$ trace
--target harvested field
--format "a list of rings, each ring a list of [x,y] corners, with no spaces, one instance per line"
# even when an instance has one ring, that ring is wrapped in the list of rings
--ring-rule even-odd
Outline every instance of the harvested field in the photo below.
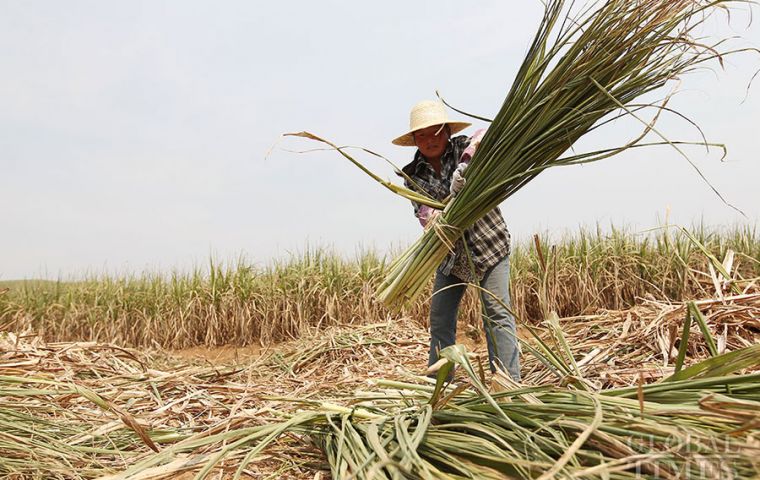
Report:
[[[495,464],[515,478],[536,477],[556,469],[575,478],[681,478],[742,478],[757,473],[760,382],[760,305],[758,245],[754,232],[745,229],[729,234],[659,234],[648,238],[620,233],[592,238],[584,234],[555,246],[538,237],[513,253],[512,288],[523,348],[523,387],[502,376],[484,376],[485,346],[474,294],[466,300],[458,339],[473,355],[453,349],[448,360],[459,365],[454,383],[439,391],[425,376],[428,343],[425,302],[395,318],[372,299],[372,290],[383,273],[384,261],[367,255],[354,264],[320,252],[263,272],[241,266],[228,270],[212,265],[210,275],[62,283],[12,284],[0,291],[0,399],[0,472],[8,478],[195,478],[353,478],[441,477],[424,471],[469,472],[481,478],[504,478],[491,469]],[[423,453],[444,450],[451,435],[460,436],[454,443],[480,445],[465,458],[455,449],[448,464],[437,454],[423,458],[398,447],[384,460],[362,454],[378,434],[393,446],[396,438],[416,438]],[[499,428],[476,438],[452,425],[500,412],[512,412],[510,433]],[[497,416],[475,420],[486,427],[507,420]],[[477,467],[478,459],[493,454],[490,465]],[[562,451],[573,451],[575,460],[569,464]],[[523,445],[510,451],[504,445]]]
[[[242,464],[241,478],[331,478],[320,441],[303,428],[280,433],[265,428],[325,407],[339,420],[374,398],[376,402],[391,403],[395,392],[406,391],[408,404],[416,401],[408,385],[426,385],[419,375],[425,371],[427,332],[413,321],[403,320],[371,325],[326,328],[319,336],[293,341],[247,356],[229,356],[216,363],[163,351],[140,352],[114,345],[89,342],[46,343],[38,337],[3,334],[0,361],[0,423],[0,472],[7,478],[98,478],[109,473],[120,479],[118,473],[141,465],[142,473],[127,478],[175,478],[183,472],[190,478],[211,460],[219,460],[210,478],[232,478]],[[656,416],[655,402],[663,402],[658,393],[643,388],[673,374],[688,304],[649,301],[631,309],[562,319],[558,322],[578,368],[569,374],[558,373],[524,348],[524,380],[543,403],[549,400],[541,388],[551,388],[554,396],[570,391],[563,385],[585,383],[589,392],[603,392],[626,386],[642,392],[647,411]],[[725,402],[695,402],[693,407],[682,406],[683,413],[695,407],[704,417],[713,416],[736,432],[729,444],[740,472],[758,471],[758,452],[760,379],[746,375],[760,372],[755,352],[753,367],[742,369],[746,378],[756,378],[737,386],[732,400],[712,395],[708,386],[695,390],[681,388],[679,394],[699,399],[720,398]],[[706,323],[711,338],[721,353],[760,344],[760,292],[695,302]],[[685,367],[711,356],[706,339],[694,318],[685,350]],[[541,342],[522,330],[525,346],[541,350],[542,341],[560,356],[563,350],[555,329],[548,323],[533,326]],[[474,350],[473,365],[479,365],[485,352],[478,331],[462,332],[462,340]],[[459,369],[456,395],[474,395],[478,385]],[[263,436],[272,434],[279,439],[247,459]],[[596,472],[576,466],[573,470],[582,478],[598,478]],[[515,385],[496,384],[496,390],[520,391]],[[633,461],[634,454],[618,452],[617,457]],[[445,404],[436,407],[439,412],[449,411]],[[657,466],[656,456],[646,460]],[[617,415],[605,410],[605,418]],[[593,440],[585,447],[593,451]]]

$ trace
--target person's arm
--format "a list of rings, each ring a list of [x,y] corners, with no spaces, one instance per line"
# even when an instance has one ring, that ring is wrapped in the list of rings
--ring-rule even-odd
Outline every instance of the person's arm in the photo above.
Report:
[[[414,210],[414,214],[420,223],[423,228],[427,227],[427,226],[432,219],[440,213],[439,211],[429,206],[421,204],[415,201],[411,201]],[[405,180],[404,183],[407,188],[412,188],[408,181]]]
[[[460,157],[460,161],[452,176],[450,187],[450,192],[452,196],[456,196],[459,193],[466,183],[466,179],[464,177],[464,173],[470,161],[479,147],[481,141],[485,134],[486,130],[484,129],[479,129],[470,139],[469,144]]]
[[[470,139],[469,146],[465,149],[460,158],[460,163],[467,163],[471,160],[480,144],[486,132],[486,129],[478,129],[473,135]]]

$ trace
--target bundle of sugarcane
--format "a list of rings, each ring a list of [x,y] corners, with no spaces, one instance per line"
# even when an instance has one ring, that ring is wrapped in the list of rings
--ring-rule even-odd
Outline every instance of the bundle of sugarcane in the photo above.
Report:
[[[449,361],[439,374],[436,386],[380,381],[388,390],[354,399],[354,408],[334,417],[310,433],[326,452],[334,478],[378,479],[551,478],[753,478],[760,473],[757,457],[757,394],[760,390],[760,374],[730,375],[735,371],[758,364],[760,345],[697,363],[658,383],[597,392],[581,389],[553,387],[519,387],[503,376],[494,377],[501,386],[498,392],[489,391],[461,345],[445,348],[440,355]],[[464,370],[469,381],[448,390],[443,388],[444,378],[455,363]]]
[[[722,51],[723,40],[707,46],[692,37],[695,29],[719,9],[727,9],[732,0],[610,0],[595,2],[575,16],[564,0],[549,0],[539,29],[506,99],[483,139],[465,175],[466,184],[457,197],[446,206],[435,225],[393,262],[385,280],[378,290],[378,297],[389,306],[406,304],[418,296],[434,271],[466,229],[519,190],[547,168],[592,162],[613,156],[630,148],[657,145],[670,145],[684,155],[679,147],[686,142],[670,142],[653,127],[661,111],[667,110],[667,98],[657,105],[637,103],[642,96],[660,89],[683,74],[734,51]],[[582,136],[625,115],[641,120],[644,131],[639,137],[622,146],[588,153],[563,156]],[[651,106],[656,113],[650,121],[643,120],[637,113]],[[651,134],[660,137],[653,141],[644,139]]]

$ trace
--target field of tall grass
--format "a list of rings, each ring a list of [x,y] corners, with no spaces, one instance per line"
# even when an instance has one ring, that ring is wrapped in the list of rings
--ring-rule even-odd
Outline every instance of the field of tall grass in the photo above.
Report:
[[[384,274],[389,260],[367,251],[350,260],[323,249],[312,249],[286,260],[255,268],[243,261],[227,265],[211,261],[207,268],[191,272],[120,277],[105,276],[78,281],[0,283],[0,330],[39,333],[48,340],[89,340],[113,342],[136,347],[157,346],[168,348],[266,343],[302,336],[332,325],[370,323],[389,318],[392,314],[374,299],[373,293]],[[689,234],[674,228],[661,228],[641,235],[621,228],[608,231],[583,229],[553,240],[545,234],[513,246],[511,279],[513,307],[521,322],[538,322],[552,309],[565,317],[607,309],[625,309],[645,298],[676,301],[715,296],[715,288],[710,265],[723,260],[729,251],[735,252],[733,264],[734,293],[754,287],[754,279],[760,276],[760,238],[753,227],[735,227],[723,230],[700,227],[689,230]],[[395,317],[425,324],[428,312],[429,289],[421,300]],[[477,297],[470,291],[459,315],[467,324],[479,326]]]

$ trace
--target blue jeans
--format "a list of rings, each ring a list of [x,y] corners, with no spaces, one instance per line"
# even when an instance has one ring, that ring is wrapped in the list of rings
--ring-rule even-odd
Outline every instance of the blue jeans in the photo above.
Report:
[[[481,292],[482,315],[486,334],[490,367],[493,372],[496,364],[508,373],[516,381],[520,381],[519,351],[514,317],[491,295]],[[435,280],[430,315],[430,329],[431,339],[429,359],[429,366],[438,361],[438,351],[456,343],[457,312],[467,285],[450,286],[463,283],[458,277],[437,272]],[[481,287],[496,295],[505,305],[510,306],[509,279],[510,265],[508,256],[486,272],[480,283]]]

